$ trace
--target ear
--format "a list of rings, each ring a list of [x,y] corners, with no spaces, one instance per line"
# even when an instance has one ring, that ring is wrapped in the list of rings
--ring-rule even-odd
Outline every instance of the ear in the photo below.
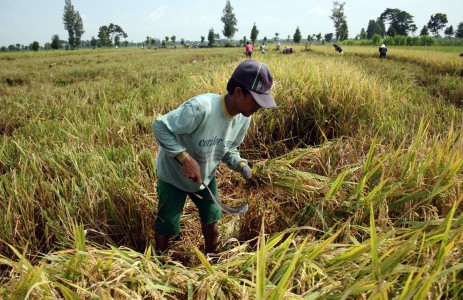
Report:
[[[233,94],[237,96],[243,95],[244,94],[242,88],[240,87],[235,87],[234,92]]]

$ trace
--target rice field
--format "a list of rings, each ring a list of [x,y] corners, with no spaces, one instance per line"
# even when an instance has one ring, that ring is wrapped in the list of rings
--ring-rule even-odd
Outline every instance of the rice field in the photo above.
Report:
[[[387,59],[380,61],[377,47],[343,46],[344,55],[340,55],[328,45],[312,45],[310,52],[303,52],[303,46],[289,45],[297,51],[289,56],[275,52],[271,44],[266,54],[254,53],[253,58],[268,64],[275,79],[273,94],[279,106],[276,110],[260,110],[255,116],[240,153],[251,162],[258,187],[250,189],[239,175],[220,164],[217,173],[220,197],[229,205],[249,201],[250,209],[243,217],[225,215],[219,225],[220,259],[215,265],[204,255],[200,224],[194,204],[187,204],[182,219],[182,236],[174,242],[168,255],[158,257],[154,252],[154,223],[157,208],[155,159],[158,146],[151,130],[151,121],[194,96],[204,92],[225,93],[226,84],[235,67],[244,59],[243,49],[233,48],[189,49],[145,49],[133,48],[0,54],[0,297],[4,299],[455,299],[463,297],[463,138],[462,134],[463,116],[463,59],[458,57],[459,49],[389,47]]]

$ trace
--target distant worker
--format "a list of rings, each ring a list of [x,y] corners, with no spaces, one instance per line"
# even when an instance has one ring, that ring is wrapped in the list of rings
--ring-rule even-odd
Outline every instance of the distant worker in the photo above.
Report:
[[[292,54],[293,53],[293,49],[286,46],[284,50],[283,49],[283,54]]]
[[[310,49],[310,44],[311,43],[307,42],[305,44],[305,51],[309,51]]]
[[[265,54],[265,50],[266,48],[265,44],[261,44],[260,49],[261,53],[264,54]]]
[[[253,48],[252,44],[251,44],[248,42],[247,42],[245,47],[246,53],[246,58],[251,59],[252,57]]]
[[[342,56],[344,53],[342,49],[339,45],[335,44],[333,44],[333,46],[337,52],[339,52]]]
[[[280,51],[280,41],[278,41],[276,47],[276,51]]]
[[[387,49],[385,45],[386,44],[382,44],[379,48],[379,54],[380,52],[379,58],[386,58]]]

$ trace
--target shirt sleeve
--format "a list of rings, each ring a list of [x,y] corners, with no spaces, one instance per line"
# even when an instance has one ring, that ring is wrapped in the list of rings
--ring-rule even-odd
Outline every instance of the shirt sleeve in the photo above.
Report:
[[[167,156],[174,157],[183,152],[188,148],[178,142],[177,136],[191,133],[197,128],[204,118],[205,114],[205,108],[201,106],[199,102],[193,99],[184,103],[179,107],[153,121],[152,127],[155,137],[160,145],[165,151]]]

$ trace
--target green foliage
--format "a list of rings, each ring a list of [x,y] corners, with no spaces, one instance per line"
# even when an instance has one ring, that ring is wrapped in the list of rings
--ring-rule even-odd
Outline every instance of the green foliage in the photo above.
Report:
[[[335,1],[333,3],[332,13],[330,17],[333,20],[334,24],[336,40],[338,41],[342,41],[348,38],[348,28],[346,18],[344,14],[344,8],[345,2],[339,3],[341,2]]]
[[[214,30],[212,27],[209,31],[208,36],[208,45],[209,47],[213,47],[215,43],[215,35]]]
[[[435,15],[431,15],[430,19],[427,24],[427,26],[430,32],[432,33],[436,36],[438,35],[440,30],[443,29],[448,22],[447,15],[442,13],[436,13]]]
[[[98,42],[95,37],[92,36],[91,41],[91,45],[94,50],[97,46],[98,44]]]
[[[381,37],[384,37],[385,33],[385,27],[384,22],[382,19],[378,18],[375,22],[375,20],[370,20],[368,24],[367,31],[367,37],[365,38],[371,39],[376,34],[377,34]]]
[[[114,45],[120,45],[120,38],[122,37],[127,38],[128,36],[120,26],[116,24],[110,23],[109,27],[105,25],[100,27],[98,35],[100,48],[101,47],[110,47],[114,42]]]
[[[420,36],[427,36],[429,35],[429,31],[427,26],[425,24],[420,32]]]
[[[35,40],[32,44],[31,42],[30,49],[34,51],[38,51],[40,47],[38,42],[36,41]]]
[[[51,48],[56,50],[61,48],[61,43],[58,35],[53,35],[52,37]]]
[[[293,39],[294,43],[299,44],[301,42],[302,38],[302,36],[298,26],[296,29],[295,34],[294,32]]]
[[[364,28],[362,28],[360,33],[359,36],[360,39],[367,39],[367,33]]]
[[[451,38],[454,34],[455,32],[452,25],[451,25],[445,29],[444,34],[445,34],[447,38]]]
[[[324,39],[326,42],[330,42],[333,38],[333,33],[327,33],[326,35],[325,33]]]
[[[416,32],[417,28],[413,20],[413,16],[408,13],[409,12],[398,10],[400,9],[395,9],[387,8],[380,16],[379,18],[384,21],[389,21],[390,26],[387,32],[388,36],[400,35],[407,36],[409,32]]]
[[[253,44],[256,42],[258,37],[259,31],[257,28],[255,22],[254,24],[251,31],[250,38]]]
[[[460,22],[457,27],[456,31],[455,32],[455,37],[458,38],[462,39],[463,37],[463,22]]]
[[[82,19],[78,11],[75,11],[73,6],[71,0],[65,0],[65,4],[63,16],[64,27],[68,33],[68,39],[71,49],[76,49],[80,46],[81,38],[84,32],[83,23]]]
[[[237,20],[234,13],[233,12],[233,8],[231,5],[229,0],[227,0],[226,3],[225,7],[223,10],[223,15],[220,20],[224,23],[224,28],[222,32],[227,39],[229,39],[233,38],[238,29],[237,28]]]

